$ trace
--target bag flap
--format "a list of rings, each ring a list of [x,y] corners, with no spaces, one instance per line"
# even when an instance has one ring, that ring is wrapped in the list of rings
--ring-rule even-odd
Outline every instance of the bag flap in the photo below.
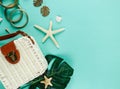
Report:
[[[20,55],[19,52],[16,48],[15,43],[14,45],[14,41],[10,42],[7,44],[1,47],[1,51],[3,55],[4,55],[6,59],[9,63],[14,64],[18,63],[20,59]]]

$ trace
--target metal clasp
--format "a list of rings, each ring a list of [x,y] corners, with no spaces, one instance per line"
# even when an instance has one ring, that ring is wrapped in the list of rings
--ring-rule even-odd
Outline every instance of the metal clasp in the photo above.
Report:
[[[8,53],[7,57],[11,59],[10,60],[13,62],[16,62],[17,58],[16,53],[13,51],[12,51]]]

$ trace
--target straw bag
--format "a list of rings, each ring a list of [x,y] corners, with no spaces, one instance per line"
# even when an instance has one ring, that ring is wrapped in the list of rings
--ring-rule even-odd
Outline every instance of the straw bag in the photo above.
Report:
[[[0,41],[14,37],[18,35],[19,34],[23,35],[23,36],[4,45],[5,46],[0,47],[0,80],[3,84],[5,88],[6,89],[16,89],[23,85],[24,84],[39,76],[43,74],[47,68],[48,65],[46,60],[42,53],[33,37],[28,36],[27,34],[21,31],[17,31],[17,32],[4,36],[0,36]]]

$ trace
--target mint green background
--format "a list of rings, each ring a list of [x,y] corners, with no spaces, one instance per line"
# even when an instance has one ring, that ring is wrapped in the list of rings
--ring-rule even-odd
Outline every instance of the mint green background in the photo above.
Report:
[[[74,74],[71,80],[66,89],[120,89],[120,0],[46,0],[44,1],[44,5],[50,6],[49,7],[51,11],[50,15],[47,17],[42,17],[39,11],[40,7],[37,8],[32,5],[32,0],[21,0],[20,3],[21,5],[29,15],[29,21],[28,25],[24,28],[21,30],[23,30],[34,37],[35,38],[44,54],[44,55],[49,54],[53,54],[59,56],[63,58],[75,69]],[[43,45],[41,41],[44,36],[45,35],[41,32],[33,28],[33,24],[37,24],[47,29],[49,25],[50,20],[54,21],[53,22],[53,29],[57,29],[62,27],[66,28],[64,32],[55,36],[60,45],[60,49],[57,49],[51,41],[51,39],[47,40]],[[0,25],[0,35],[7,34],[4,30],[7,26],[12,32],[18,31],[16,29],[11,27],[5,18],[4,20]],[[63,19],[61,23],[57,23],[55,20],[56,15],[60,15]],[[4,17],[3,10],[0,6],[0,17]],[[1,86],[0,89],[2,89]]]

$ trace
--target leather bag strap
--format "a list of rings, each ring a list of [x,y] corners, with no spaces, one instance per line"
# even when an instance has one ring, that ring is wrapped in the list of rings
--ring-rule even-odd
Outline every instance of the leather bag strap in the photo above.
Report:
[[[24,32],[22,31],[17,31],[17,32],[6,35],[2,36],[0,36],[0,41],[9,39],[14,37],[20,34],[23,36],[27,36],[29,39],[30,37],[30,39],[34,45],[34,42],[30,36]]]

